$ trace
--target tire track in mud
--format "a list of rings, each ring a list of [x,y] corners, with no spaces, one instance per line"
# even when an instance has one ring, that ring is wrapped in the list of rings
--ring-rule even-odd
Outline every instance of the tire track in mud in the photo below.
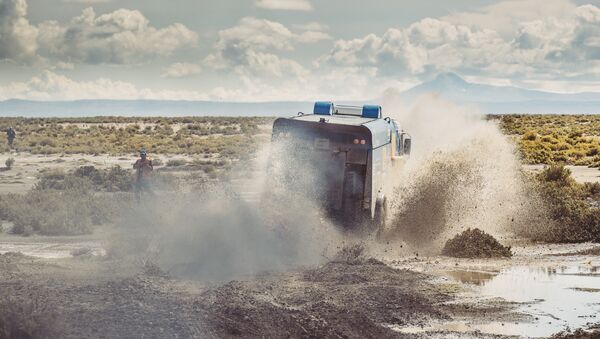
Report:
[[[119,278],[110,278],[114,271],[103,269],[94,270],[98,276],[78,277],[72,270],[79,265],[94,265],[105,266],[105,262],[57,261],[53,264],[21,256],[7,259],[12,265],[2,265],[2,271],[13,273],[0,275],[0,297],[10,294],[24,304],[34,295],[39,295],[56,311],[57,327],[61,329],[60,338],[101,338],[124,337],[162,338],[251,337],[336,337],[359,338],[369,337],[388,338],[405,336],[383,325],[388,323],[418,325],[433,319],[443,320],[449,317],[442,304],[452,298],[448,293],[438,291],[429,281],[429,276],[405,270],[395,269],[375,261],[357,263],[331,262],[318,268],[277,274],[265,274],[248,281],[232,281],[220,286],[187,288],[184,281],[151,274],[136,274]]]

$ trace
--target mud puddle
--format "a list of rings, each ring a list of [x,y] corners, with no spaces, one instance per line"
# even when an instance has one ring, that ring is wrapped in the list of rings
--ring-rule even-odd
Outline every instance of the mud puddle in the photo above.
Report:
[[[524,336],[529,337],[546,337],[563,330],[584,327],[589,323],[597,323],[600,317],[600,267],[589,265],[574,265],[572,266],[544,267],[516,266],[505,268],[497,272],[466,270],[452,270],[443,273],[446,277],[472,287],[468,294],[474,294],[475,299],[483,302],[499,298],[516,304],[515,313],[524,315],[529,319],[512,322],[489,321],[485,322],[462,320],[448,322],[432,323],[422,327],[412,327],[394,328],[394,330],[404,333],[418,333],[447,331],[464,333],[477,332],[491,334]]]
[[[100,256],[105,255],[105,250],[101,247],[99,243],[92,242],[88,242],[68,244],[62,244],[38,242],[28,243],[14,243],[0,242],[0,254],[11,252],[17,252],[27,256],[49,259],[56,259],[72,257],[81,254],[90,254],[96,256]]]

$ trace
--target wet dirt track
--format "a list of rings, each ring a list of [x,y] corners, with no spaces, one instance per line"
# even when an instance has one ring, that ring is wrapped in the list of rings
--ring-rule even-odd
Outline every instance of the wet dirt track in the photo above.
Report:
[[[233,281],[217,287],[210,288],[146,273],[135,273],[130,276],[123,272],[116,272],[91,258],[87,263],[75,258],[71,262],[57,261],[52,264],[19,255],[5,254],[1,256],[2,274],[1,283],[3,297],[11,296],[14,300],[25,302],[34,296],[53,306],[64,337],[116,338],[121,337],[286,337],[399,337],[404,336],[381,324],[387,323],[419,325],[431,319],[447,319],[448,315],[439,307],[451,297],[437,290],[423,274],[391,268],[375,261],[357,264],[331,263],[316,269],[290,273],[269,275],[246,281]],[[80,272],[82,266],[95,266],[95,272],[104,272],[96,277]]]
[[[113,338],[134,337],[154,338],[225,337],[346,337],[350,338],[445,337],[460,337],[545,336],[565,328],[599,321],[595,317],[600,295],[595,289],[600,280],[594,268],[599,259],[595,256],[553,256],[562,251],[560,245],[550,250],[528,246],[519,251],[515,258],[510,260],[473,260],[436,257],[418,259],[406,257],[386,264],[372,259],[350,262],[331,262],[314,269],[299,269],[285,273],[269,273],[219,284],[203,284],[166,276],[156,267],[141,268],[139,262],[123,262],[104,257],[90,256],[77,258],[43,259],[8,253],[0,256],[0,298],[16,303],[26,303],[32,300],[41,300],[55,316],[54,328],[63,337]],[[579,308],[572,311],[565,307]]]

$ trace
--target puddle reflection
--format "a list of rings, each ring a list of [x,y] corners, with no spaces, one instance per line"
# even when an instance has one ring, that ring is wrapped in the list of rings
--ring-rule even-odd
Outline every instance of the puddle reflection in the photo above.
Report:
[[[476,285],[480,286],[482,285],[496,276],[497,275],[492,273],[479,271],[457,270],[452,270],[454,271],[449,271],[445,272],[446,275],[452,278],[461,282],[462,283]]]
[[[519,266],[506,269],[497,274],[477,271],[450,271],[446,273],[449,277],[459,281],[477,286],[477,294],[484,298],[492,298],[499,297],[511,302],[524,303],[515,311],[529,314],[536,320],[532,322],[504,323],[468,324],[468,328],[488,333],[529,336],[548,336],[568,327],[572,329],[583,327],[588,323],[600,321],[600,293],[591,293],[600,289],[600,270],[598,266],[578,266],[540,267]],[[449,324],[438,324],[437,327],[444,327]]]

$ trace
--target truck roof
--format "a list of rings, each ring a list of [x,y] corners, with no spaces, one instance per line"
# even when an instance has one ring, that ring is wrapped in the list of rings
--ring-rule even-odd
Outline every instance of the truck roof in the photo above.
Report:
[[[328,123],[347,125],[351,125],[358,126],[366,124],[373,121],[375,121],[378,119],[370,118],[365,118],[360,116],[350,115],[327,115],[329,116],[310,114],[306,114],[289,118],[291,119],[304,121],[315,122],[319,122],[322,118]]]
[[[308,122],[319,123],[321,119],[325,119],[325,123],[332,124],[356,126],[363,126],[371,132],[372,140],[372,144],[374,148],[381,146],[390,142],[390,135],[393,128],[389,122],[383,119],[373,118],[366,118],[361,116],[336,114],[330,115],[306,114],[283,119],[289,119],[291,120]]]

